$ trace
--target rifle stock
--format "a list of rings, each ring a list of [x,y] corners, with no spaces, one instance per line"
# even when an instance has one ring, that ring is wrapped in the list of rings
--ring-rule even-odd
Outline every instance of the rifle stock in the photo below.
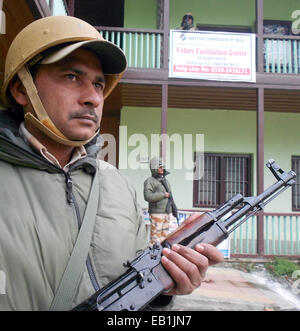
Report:
[[[199,243],[208,243],[216,246],[224,240],[232,232],[249,218],[263,209],[265,205],[275,198],[294,183],[295,173],[291,171],[287,173],[282,170],[272,159],[266,164],[278,181],[256,197],[244,197],[239,193],[218,208],[211,212],[207,212],[196,217],[189,218],[185,221],[160,244],[156,244],[146,249],[137,257],[126,264],[128,268],[127,272],[114,281],[105,286],[84,302],[73,309],[74,311],[87,310],[112,311],[127,310],[132,311],[144,309],[148,304],[164,291],[173,287],[174,282],[160,262],[163,248],[170,247],[174,244],[178,244],[192,248]]]

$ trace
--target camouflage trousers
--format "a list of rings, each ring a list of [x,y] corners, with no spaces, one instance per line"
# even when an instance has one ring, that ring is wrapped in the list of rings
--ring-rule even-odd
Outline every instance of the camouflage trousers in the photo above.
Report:
[[[150,236],[150,243],[153,244],[156,242],[161,242],[167,237],[169,233],[170,219],[170,214],[150,214],[151,225]]]

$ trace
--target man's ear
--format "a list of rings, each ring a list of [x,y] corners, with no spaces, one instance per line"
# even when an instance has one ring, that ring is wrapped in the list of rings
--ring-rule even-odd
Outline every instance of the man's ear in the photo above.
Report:
[[[10,92],[12,96],[18,104],[24,107],[30,103],[26,90],[21,81],[17,76],[15,79],[13,79],[9,86]]]

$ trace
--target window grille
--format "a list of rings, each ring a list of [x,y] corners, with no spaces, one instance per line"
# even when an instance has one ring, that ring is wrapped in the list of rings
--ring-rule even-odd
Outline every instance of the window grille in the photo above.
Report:
[[[295,184],[292,187],[292,210],[295,211],[299,211],[300,209],[300,156],[292,156],[292,169],[296,174],[297,176],[295,180]]]
[[[198,169],[203,174],[202,178],[194,181],[194,207],[216,207],[223,203],[235,195],[239,193],[245,196],[251,196],[251,180],[250,176],[251,172],[251,155],[219,154],[204,153],[204,162],[200,162],[201,155],[196,152],[196,162],[203,165],[205,169]]]

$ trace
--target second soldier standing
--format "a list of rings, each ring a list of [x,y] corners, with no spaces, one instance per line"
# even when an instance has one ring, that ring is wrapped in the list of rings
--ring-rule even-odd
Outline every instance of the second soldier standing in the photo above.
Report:
[[[172,198],[171,187],[169,181],[164,177],[169,174],[166,170],[163,162],[161,158],[155,157],[150,160],[150,168],[152,176],[146,179],[144,183],[144,199],[148,202],[149,206],[148,212],[149,212],[151,224],[150,237],[150,243],[153,244],[156,242],[162,242],[166,238],[169,233],[170,219],[172,217],[172,213],[176,207]]]

